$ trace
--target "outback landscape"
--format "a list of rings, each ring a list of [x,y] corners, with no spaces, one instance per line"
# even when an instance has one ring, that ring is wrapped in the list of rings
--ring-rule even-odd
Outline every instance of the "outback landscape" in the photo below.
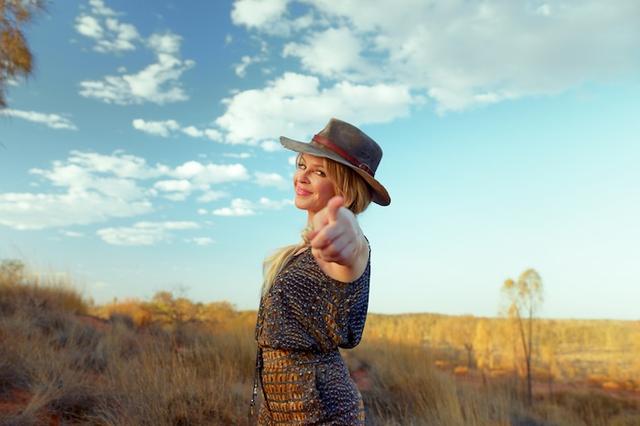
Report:
[[[324,193],[329,181],[301,182],[299,170],[314,171],[313,177],[338,181],[319,166],[299,165],[288,141],[324,141],[325,153],[361,174],[377,197],[358,224],[375,245],[375,270],[367,320],[360,345],[341,353],[364,400],[367,426],[640,426],[640,287],[638,283],[639,199],[640,0],[435,1],[251,0],[216,1],[0,0],[0,426],[152,426],[247,425],[256,358],[255,325],[258,305],[260,266],[268,250],[296,241],[322,207],[305,201]],[[356,143],[353,134],[341,145],[321,135],[330,118],[345,120],[380,146]],[[534,264],[513,279],[504,277]]]
[[[0,425],[248,425],[247,410],[251,392],[255,351],[253,333],[256,311],[237,311],[229,302],[195,303],[167,292],[158,292],[150,301],[127,300],[99,306],[84,298],[67,282],[41,282],[19,261],[3,261],[0,270]],[[527,400],[525,362],[512,317],[483,318],[432,314],[383,315],[369,314],[362,343],[353,350],[342,352],[365,401],[368,425],[639,425],[640,413],[640,321],[566,320],[535,319],[531,353],[532,401]]]

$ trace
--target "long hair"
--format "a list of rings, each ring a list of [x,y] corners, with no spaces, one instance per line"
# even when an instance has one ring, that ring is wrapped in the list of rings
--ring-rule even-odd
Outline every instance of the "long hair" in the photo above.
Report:
[[[332,160],[327,158],[323,158],[324,166],[327,175],[334,184],[334,194],[343,196],[345,201],[344,205],[352,212],[357,215],[365,211],[371,202],[372,198],[372,194],[369,186],[363,178],[350,168]],[[277,275],[287,264],[296,252],[307,245],[303,240],[299,243],[283,247],[275,251],[273,254],[266,258],[263,264],[263,277],[262,296],[266,295],[274,280]],[[301,154],[298,154],[296,158],[296,167],[299,162]]]

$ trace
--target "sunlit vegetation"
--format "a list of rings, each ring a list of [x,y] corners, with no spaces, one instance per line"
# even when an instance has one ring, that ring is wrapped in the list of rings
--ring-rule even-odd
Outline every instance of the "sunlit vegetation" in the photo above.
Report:
[[[34,16],[44,9],[45,0],[0,0],[0,108],[6,107],[5,85],[17,77],[26,77],[33,73],[34,60],[23,30],[24,26],[32,20]]]
[[[147,301],[129,300],[98,306],[81,297],[67,282],[43,282],[30,274],[20,262],[5,261],[0,266],[0,425],[78,424],[106,425],[246,425],[255,353],[253,334],[256,313],[239,311],[226,302],[198,304],[164,291]],[[525,374],[508,318],[456,317],[426,314],[402,315],[369,315],[362,344],[343,354],[364,397],[369,425],[640,425],[640,391],[637,380],[640,367],[635,356],[640,349],[640,322],[535,320],[536,334],[532,342],[533,390],[534,403],[528,406],[522,385]]]

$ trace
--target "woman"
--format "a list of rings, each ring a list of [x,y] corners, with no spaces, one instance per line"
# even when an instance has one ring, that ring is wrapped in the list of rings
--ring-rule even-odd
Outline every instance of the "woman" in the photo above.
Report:
[[[371,201],[386,206],[391,202],[387,191],[374,177],[383,152],[376,142],[354,126],[333,118],[308,144],[281,137],[282,146],[299,153],[296,160],[297,167],[293,178],[296,207],[307,211],[307,226],[303,232],[301,243],[284,248],[265,261],[265,277],[256,329],[258,350],[251,411],[252,415],[260,377],[264,399],[258,415],[258,423],[262,425],[281,424],[327,424],[364,425],[364,409],[361,397],[337,348],[352,348],[360,342],[367,312],[370,268],[370,252],[368,242],[357,223],[356,215],[365,210]]]

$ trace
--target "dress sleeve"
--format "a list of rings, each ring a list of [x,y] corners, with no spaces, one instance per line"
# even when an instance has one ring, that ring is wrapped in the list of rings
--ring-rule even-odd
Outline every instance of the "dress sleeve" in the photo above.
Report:
[[[342,309],[344,313],[343,338],[339,344],[340,348],[352,348],[358,345],[362,337],[368,309],[370,270],[370,252],[369,258],[364,272],[356,281],[347,285],[346,290],[346,295]]]

